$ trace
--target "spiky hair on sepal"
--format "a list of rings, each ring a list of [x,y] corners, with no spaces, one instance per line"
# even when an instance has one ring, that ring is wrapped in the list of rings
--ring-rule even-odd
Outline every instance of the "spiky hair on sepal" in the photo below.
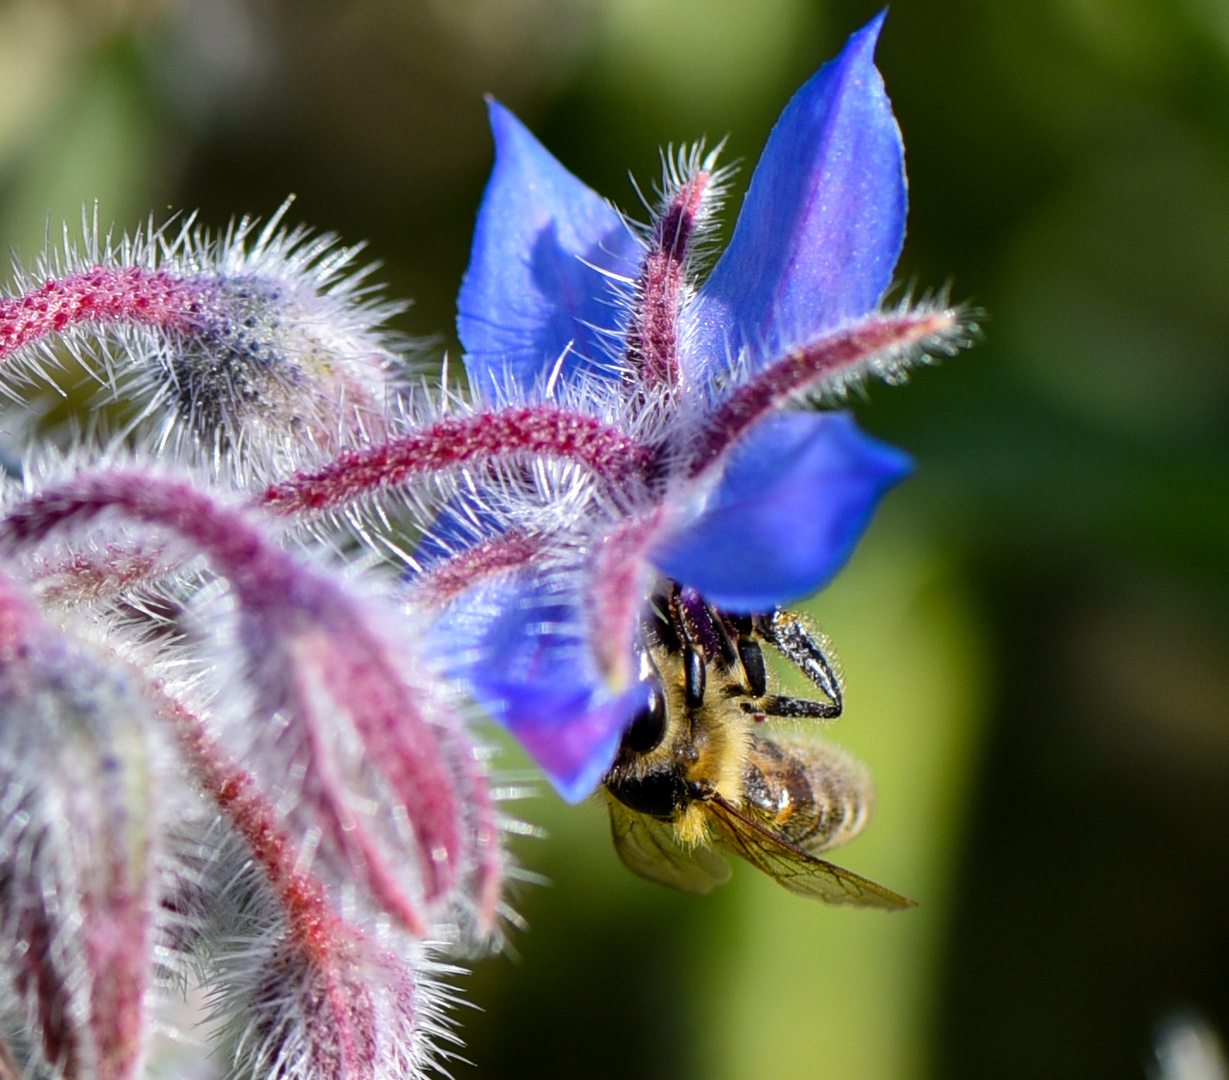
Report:
[[[0,393],[24,404],[40,387],[62,393],[73,389],[81,371],[95,384],[91,411],[109,415],[110,437],[120,433],[182,463],[202,462],[220,478],[247,488],[307,462],[325,460],[345,447],[380,438],[407,376],[406,342],[384,325],[403,306],[383,301],[368,280],[371,268],[357,262],[361,246],[342,247],[333,236],[284,226],[289,200],[263,226],[245,217],[216,234],[198,224],[194,215],[157,226],[153,222],[122,238],[100,233],[97,214],[83,221],[84,242],[75,244],[66,230],[62,248],[45,252],[31,273],[16,267],[13,290],[0,300]]]

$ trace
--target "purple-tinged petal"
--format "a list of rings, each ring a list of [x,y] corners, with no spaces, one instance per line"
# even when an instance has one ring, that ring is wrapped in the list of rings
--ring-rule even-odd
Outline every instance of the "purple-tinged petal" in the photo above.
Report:
[[[827,64],[792,98],[775,126],[753,176],[731,242],[685,318],[685,332],[691,343],[685,354],[686,374],[697,381],[725,368],[728,360],[747,347],[753,367],[769,361],[797,342],[817,336],[874,308],[889,285],[903,241],[907,203],[901,136],[872,56],[884,13],[852,36],[841,55]]]
[[[634,277],[640,257],[640,246],[614,208],[566,170],[509,111],[492,99],[488,107],[496,145],[496,163],[478,216],[471,259],[458,299],[458,329],[470,381],[487,399],[501,392],[529,391],[567,351],[562,371],[565,378],[581,371],[610,371],[610,346],[601,331],[616,331],[621,317],[604,271]]]
[[[906,476],[912,467],[906,454],[860,432],[850,414],[843,413],[784,413],[759,423],[731,452],[731,458],[704,511],[693,524],[670,537],[653,552],[653,562],[668,575],[699,590],[708,601],[730,611],[759,612],[808,596],[825,584],[847,560],[883,493]]]
[[[583,634],[581,615],[569,600],[552,591],[550,585],[522,575],[488,583],[463,595],[442,614],[431,630],[428,645],[451,676],[460,679],[478,704],[493,718],[513,734],[544,771],[559,794],[569,802],[579,802],[596,787],[613,762],[623,732],[645,702],[648,690],[640,683],[617,695],[606,688]]]
[[[546,773],[555,789],[568,802],[577,804],[593,792],[612,765],[623,733],[648,700],[647,684],[637,684],[618,697],[603,697],[594,686],[561,684],[565,669],[557,665],[548,674],[557,675],[556,679],[543,678],[533,683],[501,683],[494,679],[480,687],[484,695],[502,703],[500,720]]]

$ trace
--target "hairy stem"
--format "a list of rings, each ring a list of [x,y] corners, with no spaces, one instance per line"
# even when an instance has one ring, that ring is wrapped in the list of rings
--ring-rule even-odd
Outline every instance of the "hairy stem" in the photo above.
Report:
[[[755,422],[786,405],[792,398],[830,388],[838,389],[882,361],[902,362],[908,355],[946,344],[944,339],[959,329],[959,317],[953,310],[886,315],[874,315],[794,351],[768,367],[734,391],[712,415],[691,467],[691,475],[698,476]]]
[[[298,474],[290,480],[269,486],[262,502],[281,515],[320,510],[343,505],[365,494],[399,484],[414,476],[435,473],[457,466],[513,455],[544,456],[576,461],[613,483],[649,466],[651,452],[629,436],[591,416],[547,406],[513,408],[461,418],[444,418],[421,430],[369,449],[347,451],[318,472]]]
[[[58,280],[49,280],[35,290],[14,298],[0,299],[0,360],[52,333],[60,333],[79,324],[100,324],[122,322],[166,328],[190,329],[199,323],[199,294],[191,285],[169,273],[136,267],[115,268],[96,267]]]
[[[679,189],[657,222],[637,280],[633,312],[627,335],[626,357],[629,369],[645,384],[674,386],[678,384],[680,367],[677,352],[677,323],[685,281],[685,266],[698,214],[711,179],[710,172],[700,171],[688,179]]]

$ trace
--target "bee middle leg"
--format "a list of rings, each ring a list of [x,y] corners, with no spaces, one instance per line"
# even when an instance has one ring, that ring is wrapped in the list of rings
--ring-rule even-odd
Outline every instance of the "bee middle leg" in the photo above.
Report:
[[[766,717],[786,718],[835,719],[841,715],[843,706],[841,702],[829,702],[775,695],[769,695],[754,703],[744,702],[741,706],[744,712]]]

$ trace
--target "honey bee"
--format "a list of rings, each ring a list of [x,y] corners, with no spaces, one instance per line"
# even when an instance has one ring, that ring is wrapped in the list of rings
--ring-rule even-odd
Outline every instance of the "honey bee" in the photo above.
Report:
[[[650,699],[625,732],[616,761],[603,781],[615,847],[626,867],[643,878],[693,893],[707,893],[730,877],[729,865],[716,848],[737,854],[795,893],[829,902],[894,909],[914,906],[908,899],[814,855],[852,839],[869,820],[873,795],[867,770],[842,751],[815,738],[767,735],[757,725],[770,717],[833,719],[843,711],[841,675],[826,640],[809,632],[797,615],[779,610],[759,616],[736,616],[707,605],[695,591],[666,582],[652,599],[642,624],[640,676],[650,686]],[[819,689],[826,701],[770,694],[761,641],[774,647]]]

